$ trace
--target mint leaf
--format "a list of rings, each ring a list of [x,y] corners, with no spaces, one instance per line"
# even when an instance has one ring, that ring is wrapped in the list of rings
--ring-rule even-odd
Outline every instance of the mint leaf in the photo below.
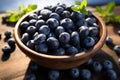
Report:
[[[96,10],[100,13],[103,14],[104,10],[99,6],[96,6]]]
[[[74,6],[72,6],[71,9],[76,12],[79,11],[79,7],[76,5]]]
[[[16,15],[11,15],[8,20],[8,21],[13,22],[15,22],[19,20],[20,16]]]
[[[79,8],[81,11],[84,7],[85,9],[87,5],[87,1],[85,0],[84,0],[81,2],[81,6],[80,4]]]
[[[111,13],[113,10],[115,6],[115,2],[111,2],[107,4],[105,11],[107,13]]]
[[[81,5],[81,2],[78,0],[76,0],[75,3],[77,5]]]

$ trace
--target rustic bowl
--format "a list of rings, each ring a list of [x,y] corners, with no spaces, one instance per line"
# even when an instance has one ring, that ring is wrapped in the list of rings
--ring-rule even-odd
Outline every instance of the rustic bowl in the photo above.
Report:
[[[41,53],[39,53],[29,48],[25,45],[23,43],[21,40],[21,36],[20,25],[21,22],[26,19],[28,15],[32,13],[33,12],[29,13],[22,17],[17,23],[15,27],[14,37],[15,37],[16,42],[18,46],[23,52],[25,54],[32,60],[39,64],[39,65],[50,68],[55,69],[67,69],[71,68],[76,67],[84,63],[95,55],[97,51],[101,49],[105,42],[106,36],[106,29],[104,24],[102,20],[95,14],[92,15],[98,20],[98,24],[100,27],[100,32],[99,34],[100,38],[98,42],[90,49],[85,52],[83,52],[73,55],[58,56],[52,55],[48,55]]]

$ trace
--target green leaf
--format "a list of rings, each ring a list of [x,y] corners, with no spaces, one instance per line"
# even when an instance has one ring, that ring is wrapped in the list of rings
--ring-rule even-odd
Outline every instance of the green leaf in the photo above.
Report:
[[[102,14],[104,13],[104,11],[100,6],[96,6],[97,13],[98,12]]]
[[[36,9],[37,7],[37,5],[33,4],[30,5],[29,4],[26,10],[26,12],[29,12]]]
[[[20,16],[16,15],[11,15],[8,20],[8,21],[13,22],[15,22],[19,20],[20,18]]]
[[[78,0],[76,0],[75,3],[77,5],[81,5],[81,2]]]
[[[78,6],[76,5],[74,6],[72,6],[71,9],[76,12],[80,11],[79,10]]]
[[[85,7],[80,11],[84,14],[87,15],[88,13],[88,12],[85,8]]]
[[[106,13],[110,13],[114,10],[115,4],[115,2],[111,2],[107,4],[105,11]]]
[[[120,22],[120,16],[116,15],[114,15],[113,20],[114,18],[114,22]]]
[[[81,3],[81,5],[79,7],[80,10],[84,8],[86,8],[87,4],[87,0],[83,0]]]

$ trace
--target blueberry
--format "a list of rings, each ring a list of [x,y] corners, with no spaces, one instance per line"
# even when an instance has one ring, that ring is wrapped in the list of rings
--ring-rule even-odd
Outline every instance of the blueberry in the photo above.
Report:
[[[65,43],[65,44],[69,43],[70,39],[70,34],[66,32],[62,32],[59,36],[59,39],[61,43]]]
[[[88,36],[89,32],[89,28],[86,26],[81,26],[78,30],[80,37],[80,38],[84,38],[84,37]]]
[[[27,48],[28,46],[29,48],[34,50],[35,46],[34,40],[29,40],[26,44]]]
[[[83,41],[82,46],[84,46],[86,48],[90,48],[94,46],[95,44],[95,40],[91,37],[86,37]]]
[[[72,55],[78,53],[78,49],[76,47],[72,46],[66,49],[66,53],[69,55]]]
[[[65,30],[62,26],[58,26],[55,30],[55,34],[58,36],[63,32],[65,32]]]
[[[47,40],[47,44],[50,50],[51,49],[57,49],[59,46],[59,41],[54,37],[49,37]]]
[[[118,60],[118,64],[120,65],[120,57]]]
[[[60,74],[61,73],[57,70],[50,70],[48,73],[48,78],[51,80],[57,80],[59,78]]]
[[[52,13],[51,13],[49,17],[52,18],[54,18],[58,20],[59,22],[60,18],[59,14],[58,14],[54,12]]]
[[[34,13],[31,14],[27,17],[30,19],[36,19],[37,21],[38,15]]]
[[[90,17],[86,18],[86,20],[87,21],[89,25],[94,25],[92,24],[97,22],[97,20],[93,17]]]
[[[29,19],[29,24],[33,26],[35,26],[35,25],[37,21],[38,20],[32,19],[30,21]]]
[[[30,22],[24,21],[20,24],[20,27],[21,31],[25,31],[30,24],[28,23]]]
[[[76,23],[77,27],[84,26],[85,24],[85,20],[82,18],[78,20],[79,21],[76,21],[75,25]]]
[[[38,18],[38,20],[42,20],[43,19],[42,15],[39,15]]]
[[[39,29],[39,33],[44,33],[42,34],[48,35],[50,32],[50,28],[46,25],[42,25]]]
[[[35,44],[37,44],[44,43],[46,40],[46,35],[44,34],[37,34],[39,35],[35,36],[34,40]]]
[[[120,45],[115,45],[114,48],[114,50],[119,57],[120,55]]]
[[[29,41],[30,37],[28,33],[24,33],[22,36],[21,41],[25,44]]]
[[[79,52],[84,52],[88,50],[85,48],[81,48],[80,47]]]
[[[56,35],[52,32],[47,35],[48,39],[50,37],[56,37]]]
[[[36,78],[35,74],[30,74],[24,77],[26,78],[23,80],[36,80]]]
[[[111,37],[107,37],[106,40],[107,45],[108,44],[112,44],[113,43],[113,39]]]
[[[41,10],[40,14],[41,14],[44,20],[47,20],[48,19],[50,14],[53,12],[47,9],[42,9],[44,10]]]
[[[70,12],[66,10],[64,11],[63,12],[61,15],[62,15],[62,18],[70,18]]]
[[[11,32],[9,31],[5,31],[4,34],[6,38],[10,38],[11,36]]]
[[[120,34],[120,30],[119,29],[117,33],[118,33],[119,36]]]
[[[117,73],[115,71],[111,69],[112,70],[107,70],[105,73],[105,77],[106,79],[104,80],[117,80]]]
[[[53,51],[54,56],[55,55],[60,55],[58,56],[65,55],[65,50],[63,48],[59,48]]]
[[[104,69],[106,70],[113,69],[113,63],[109,60],[104,60],[102,64]]]
[[[27,33],[31,36],[33,36],[34,35],[36,31],[36,27],[34,26],[29,26],[26,30]]]
[[[40,33],[36,32],[35,33],[32,37],[32,39],[33,39]]]
[[[11,52],[11,47],[7,45],[4,45],[2,48],[3,53],[6,54],[10,54]]]
[[[66,29],[70,29],[74,27],[74,25],[73,21],[69,18],[65,18],[61,20],[60,24]]]
[[[89,36],[95,37],[96,36],[99,34],[99,31],[97,27],[89,27]]]
[[[96,61],[92,63],[92,70],[96,73],[98,73],[102,71],[102,65],[98,62]]]
[[[91,17],[92,17],[92,12],[90,11],[88,11],[88,15],[86,16]]]
[[[66,4],[62,3],[58,3],[57,6],[62,7],[65,9],[66,8]]]
[[[73,76],[71,77],[75,79],[78,78],[80,76],[80,72],[79,68],[74,68],[70,69],[70,75]]]
[[[9,38],[7,42],[10,47],[16,46],[15,45],[15,39],[14,38],[10,38],[10,40]]]
[[[55,10],[55,12],[59,14],[60,16],[64,10],[64,8],[62,7],[57,7]]]
[[[36,29],[39,30],[39,28],[43,25],[45,25],[45,21],[41,19],[37,21],[35,25]]]
[[[81,72],[81,76],[82,80],[91,80],[91,78],[92,74],[91,74],[90,70],[86,69],[82,69]]]
[[[61,43],[61,47],[63,47],[65,49],[69,48],[73,45],[70,44],[67,44]]]
[[[90,66],[93,64],[93,59],[92,58],[88,60],[85,64],[85,65],[89,67]]]
[[[80,48],[80,40],[79,33],[75,31],[73,33],[72,31],[71,38],[71,44],[75,46],[79,46]]]
[[[49,6],[45,6],[44,9],[48,9],[48,10],[52,11],[52,6],[51,5]]]
[[[2,35],[0,32],[0,40],[2,36]]]
[[[52,30],[56,28],[59,24],[58,20],[54,18],[49,18],[46,23],[47,23],[47,24]]]
[[[35,45],[35,50],[38,52],[43,53],[47,53],[48,51],[48,46],[44,43],[40,44]]]

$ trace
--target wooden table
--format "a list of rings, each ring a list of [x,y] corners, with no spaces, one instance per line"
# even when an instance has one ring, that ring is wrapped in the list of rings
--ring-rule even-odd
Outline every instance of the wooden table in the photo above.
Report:
[[[1,50],[2,46],[7,44],[4,40],[5,37],[4,34],[5,31],[9,31],[13,32],[14,28],[14,25],[11,26],[11,25],[2,24],[2,19],[1,19],[4,14],[0,14],[0,33],[2,33],[2,39],[0,41],[0,80],[23,80],[27,74],[31,63],[30,59],[21,52],[17,46],[16,47],[15,51],[8,57],[7,58],[5,57],[4,56]],[[102,54],[104,55],[95,56],[98,58],[95,58],[99,61],[104,59],[107,58],[111,59],[114,63],[115,70],[118,72],[118,80],[120,80],[120,65],[118,63],[118,57],[115,52],[110,48],[112,47],[109,47],[105,44],[103,47],[98,53]],[[116,44],[120,44],[120,37],[117,33],[118,30],[120,30],[120,24],[114,25],[111,24],[106,26],[108,33],[108,37],[109,35],[112,39],[113,37],[113,43]],[[120,8],[118,5],[115,10],[116,14],[120,14]],[[42,79],[43,78],[37,77],[38,79],[36,80],[44,80]],[[40,76],[39,74],[36,75]],[[97,79],[92,79],[95,80]],[[69,80],[71,80],[70,78]]]

